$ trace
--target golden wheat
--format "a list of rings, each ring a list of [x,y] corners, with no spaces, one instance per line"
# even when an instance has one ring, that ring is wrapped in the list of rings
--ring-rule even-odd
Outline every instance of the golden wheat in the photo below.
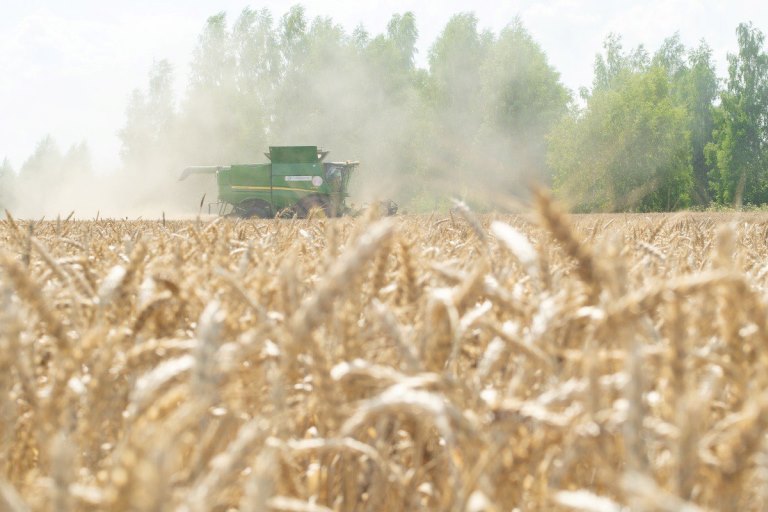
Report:
[[[238,221],[224,218],[192,221],[64,220],[31,222],[7,216],[0,228],[0,509],[14,511],[166,510],[191,511],[578,510],[765,510],[768,497],[768,217],[760,214],[713,214],[568,216],[543,192],[537,193],[535,215],[477,215],[458,202],[448,216],[407,216],[382,220],[374,209],[357,219]]]

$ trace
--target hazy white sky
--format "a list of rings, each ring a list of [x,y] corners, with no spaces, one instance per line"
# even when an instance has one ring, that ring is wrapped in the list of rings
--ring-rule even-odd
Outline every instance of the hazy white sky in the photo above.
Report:
[[[4,0],[0,18],[0,160],[7,156],[17,171],[44,134],[51,134],[62,149],[86,139],[98,170],[107,171],[119,165],[119,140],[116,133],[122,125],[129,91],[145,85],[147,72],[153,60],[168,58],[175,67],[179,88],[186,82],[187,66],[192,50],[208,16],[225,9],[233,20],[244,7],[268,8],[277,20],[294,2],[267,0],[250,3],[244,0],[135,0],[123,2],[96,0]],[[386,2],[368,2],[357,0],[304,0],[308,16],[327,15],[350,31],[360,23],[372,34],[382,33],[392,13],[414,11],[420,33],[418,63],[424,67],[428,49],[453,13],[472,11],[478,16],[480,26],[497,32],[517,15],[546,52],[551,64],[560,72],[564,83],[572,89],[591,83],[593,61],[606,35],[613,31],[622,35],[627,48],[643,43],[653,52],[664,38],[678,30],[685,45],[694,46],[703,37],[713,49],[720,73],[724,77],[726,53],[736,51],[735,28],[739,22],[750,21],[768,35],[768,3],[763,0],[522,0],[518,1],[454,0],[390,0]]]

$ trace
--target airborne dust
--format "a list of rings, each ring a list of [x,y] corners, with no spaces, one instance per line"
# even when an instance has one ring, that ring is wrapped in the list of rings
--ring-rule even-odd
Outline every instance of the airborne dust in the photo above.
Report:
[[[326,160],[359,160],[361,164],[351,184],[350,202],[358,207],[380,199],[395,199],[403,211],[416,212],[445,207],[455,197],[480,208],[508,206],[508,198],[524,196],[530,182],[547,181],[544,140],[552,125],[566,112],[571,96],[537,44],[518,19],[496,34],[482,29],[474,15],[465,13],[454,16],[431,46],[424,69],[416,65],[418,22],[411,13],[393,14],[384,34],[369,34],[362,26],[349,32],[329,18],[308,19],[299,5],[284,13],[246,9],[235,17],[221,13],[203,22],[188,76],[178,76],[176,64],[164,60],[152,62],[145,87],[129,95],[122,130],[122,170],[111,174],[100,173],[91,165],[87,142],[63,151],[49,137],[42,140],[34,153],[15,174],[5,166],[0,188],[0,204],[20,218],[63,217],[74,211],[77,218],[191,216],[208,211],[204,203],[216,201],[216,186],[212,176],[193,176],[180,183],[177,178],[184,166],[263,162],[269,145],[318,145],[331,152]]]

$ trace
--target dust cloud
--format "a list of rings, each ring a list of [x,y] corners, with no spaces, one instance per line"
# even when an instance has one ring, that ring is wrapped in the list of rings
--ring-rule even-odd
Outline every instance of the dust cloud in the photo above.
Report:
[[[206,204],[216,200],[215,180],[207,174],[177,181],[183,167],[267,162],[263,154],[270,145],[316,145],[330,151],[327,161],[360,160],[347,201],[358,207],[382,199],[395,199],[405,212],[420,212],[449,207],[451,198],[463,199],[479,209],[505,208],[511,198],[524,198],[530,182],[550,180],[545,163],[545,134],[566,111],[571,97],[536,42],[517,19],[498,34],[482,30],[471,13],[456,14],[430,48],[426,70],[416,65],[417,21],[411,13],[393,14],[384,34],[370,35],[362,26],[349,33],[328,18],[307,19],[303,9],[297,5],[276,19],[266,10],[246,9],[233,19],[221,12],[204,22],[187,77],[179,77],[173,63],[162,60],[152,64],[146,87],[130,94],[121,133],[123,169],[110,175],[93,172],[85,142],[63,153],[47,137],[4,189],[13,191],[0,202],[16,216],[31,218],[65,216],[74,211],[76,217],[150,218],[191,216],[208,212]],[[177,97],[177,80],[185,80],[184,93]]]

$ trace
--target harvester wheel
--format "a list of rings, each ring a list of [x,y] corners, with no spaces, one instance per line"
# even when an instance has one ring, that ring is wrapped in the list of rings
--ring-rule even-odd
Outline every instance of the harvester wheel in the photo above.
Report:
[[[321,210],[326,217],[331,217],[331,207],[330,202],[328,199],[318,195],[314,195],[312,196],[308,196],[299,201],[296,206],[296,210],[298,218],[309,218],[311,210]]]
[[[249,199],[243,201],[238,205],[237,210],[238,215],[244,218],[272,218],[271,205],[265,201],[257,199]]]

